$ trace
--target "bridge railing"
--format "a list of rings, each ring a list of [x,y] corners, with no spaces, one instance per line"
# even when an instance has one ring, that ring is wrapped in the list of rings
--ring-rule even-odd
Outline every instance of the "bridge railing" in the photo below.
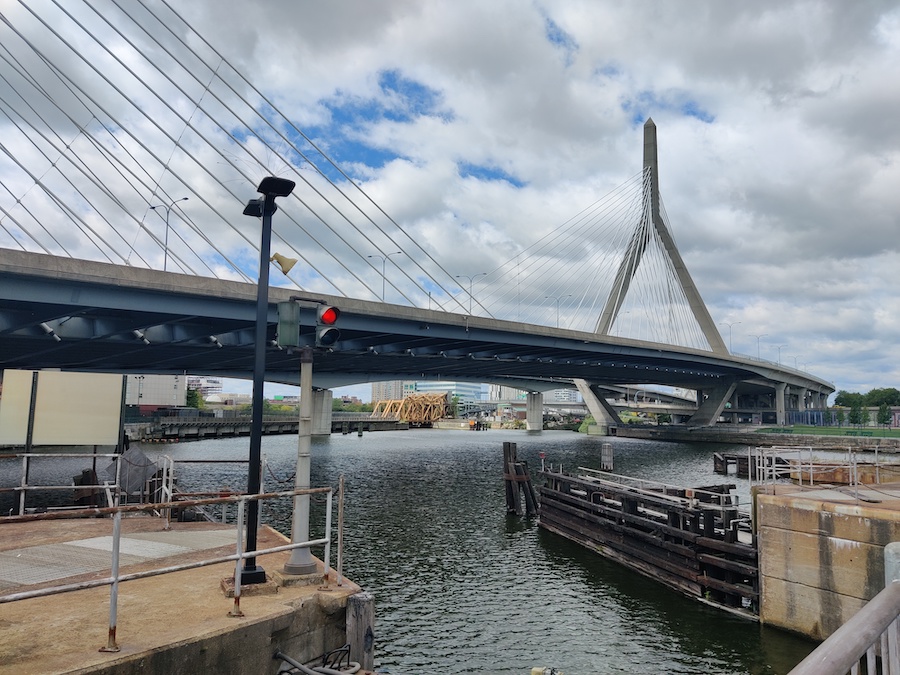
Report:
[[[885,546],[885,588],[849,620],[823,642],[797,666],[788,675],[856,675],[864,672],[868,675],[900,675],[900,541]]]

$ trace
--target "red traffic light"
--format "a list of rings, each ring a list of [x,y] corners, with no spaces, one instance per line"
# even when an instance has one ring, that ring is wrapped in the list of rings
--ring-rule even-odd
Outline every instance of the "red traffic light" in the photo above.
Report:
[[[337,328],[333,327],[339,318],[341,313],[339,309],[335,307],[326,305],[320,305],[317,311],[316,344],[317,347],[331,347],[337,342],[340,336],[340,332]]]
[[[317,317],[317,322],[321,325],[325,325],[330,326],[335,324],[340,316],[341,311],[337,308],[332,306],[323,305],[318,308]]]

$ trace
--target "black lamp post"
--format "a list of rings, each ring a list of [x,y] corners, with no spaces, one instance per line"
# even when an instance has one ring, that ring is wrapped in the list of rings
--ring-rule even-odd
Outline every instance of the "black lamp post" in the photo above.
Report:
[[[247,494],[259,494],[261,487],[261,476],[262,470],[261,453],[264,389],[268,299],[268,289],[272,215],[277,209],[274,199],[290,195],[296,183],[287,179],[270,176],[262,179],[257,189],[265,197],[249,200],[243,212],[247,216],[260,217],[262,225],[255,331],[255,355],[253,372],[252,411],[248,472]],[[252,500],[248,503],[245,551],[254,553],[257,549],[257,533],[259,514],[259,500]],[[246,584],[263,583],[267,580],[264,569],[256,564],[256,556],[246,558],[240,581]]]

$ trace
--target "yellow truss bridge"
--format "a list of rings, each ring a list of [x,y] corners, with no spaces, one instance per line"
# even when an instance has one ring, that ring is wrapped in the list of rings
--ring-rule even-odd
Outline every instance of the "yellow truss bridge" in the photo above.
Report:
[[[393,418],[403,420],[414,426],[430,426],[436,421],[450,415],[450,399],[448,393],[429,393],[427,394],[413,394],[403,399],[378,401],[375,405],[371,414],[372,418]]]

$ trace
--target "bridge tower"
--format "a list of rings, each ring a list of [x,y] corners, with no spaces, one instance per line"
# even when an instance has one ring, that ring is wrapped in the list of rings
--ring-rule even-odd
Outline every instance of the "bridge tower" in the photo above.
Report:
[[[677,279],[686,297],[694,317],[713,352],[726,355],[728,350],[697,289],[677,248],[669,230],[660,214],[660,204],[658,170],[657,130],[652,118],[648,118],[644,126],[644,140],[643,163],[645,176],[642,219],[634,233],[617,272],[612,289],[594,331],[607,336],[621,308],[631,283],[636,273],[654,230],[668,256]]]

